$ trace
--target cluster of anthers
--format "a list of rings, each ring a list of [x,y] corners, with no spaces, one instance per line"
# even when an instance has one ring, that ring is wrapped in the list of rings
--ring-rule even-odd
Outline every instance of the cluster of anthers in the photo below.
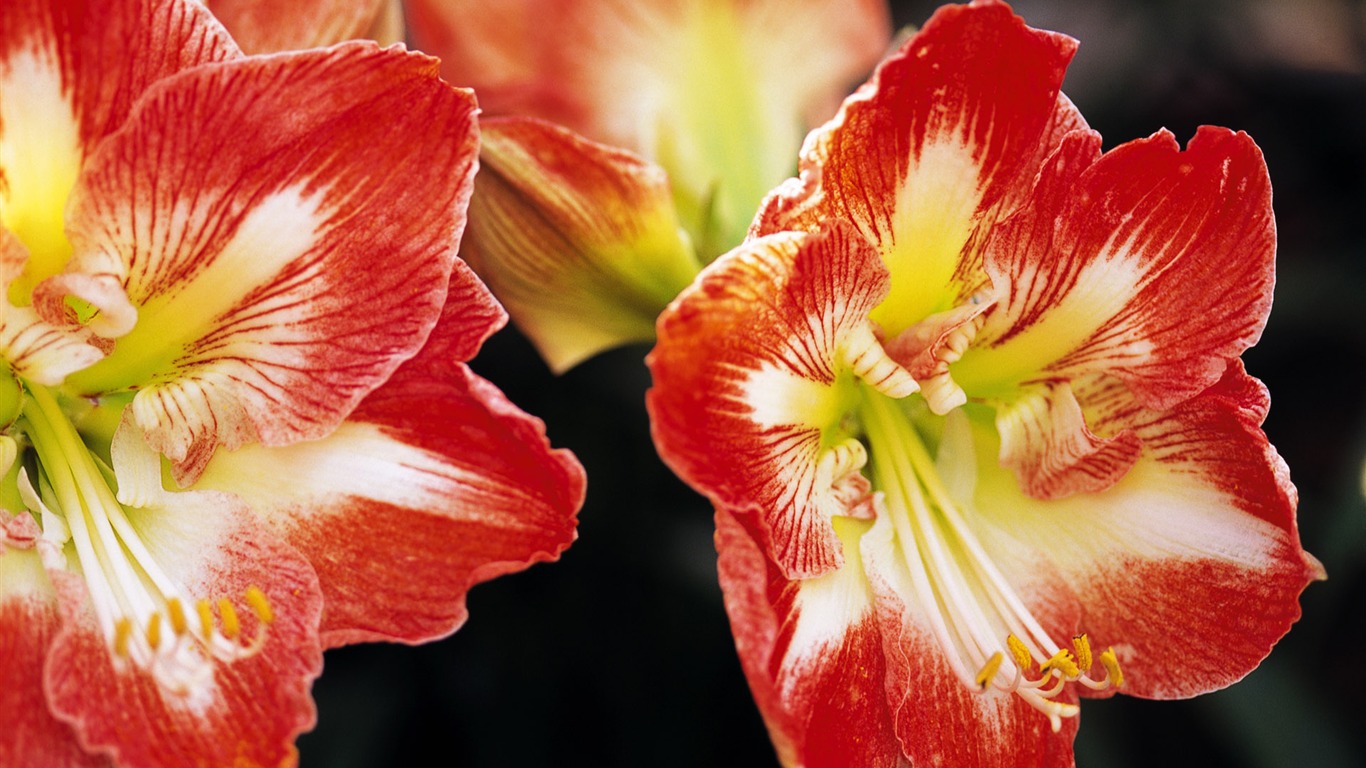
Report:
[[[122,616],[114,622],[111,643],[115,658],[128,661],[149,670],[160,683],[179,695],[185,695],[208,681],[213,669],[210,658],[230,663],[254,655],[264,646],[268,626],[273,620],[273,611],[263,591],[253,584],[244,593],[243,600],[258,620],[252,637],[243,643],[241,619],[232,601],[222,597],[213,602],[202,598],[193,603],[198,625],[192,629],[183,601],[177,596],[166,600],[162,609],[152,611],[140,627],[128,616]],[[172,637],[166,638],[163,624],[168,625]],[[217,622],[213,614],[217,607]]]
[[[1015,666],[1015,674],[1003,673],[1005,653],[999,650],[992,655],[975,677],[978,690],[983,693],[992,688],[1009,693],[1017,693],[1028,703],[1048,716],[1054,733],[1061,729],[1061,718],[1075,716],[1080,708],[1075,704],[1055,701],[1054,697],[1063,691],[1068,682],[1074,682],[1096,691],[1123,686],[1123,676],[1113,647],[1094,657],[1087,634],[1083,633],[1072,638],[1073,650],[1059,648],[1048,659],[1037,665],[1039,677],[1032,679],[1028,676],[1036,667],[1033,651],[1013,633],[1007,636],[1007,646]],[[1105,675],[1097,680],[1090,673],[1097,659]]]

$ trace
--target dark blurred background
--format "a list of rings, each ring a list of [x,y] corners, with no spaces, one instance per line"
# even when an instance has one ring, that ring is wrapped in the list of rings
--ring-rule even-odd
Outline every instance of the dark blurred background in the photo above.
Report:
[[[1330,580],[1310,586],[1302,600],[1304,616],[1260,668],[1237,686],[1186,702],[1149,702],[1124,697],[1084,702],[1076,758],[1083,768],[1190,765],[1256,768],[1366,766],[1366,730],[1356,693],[1366,691],[1366,655],[1355,644],[1366,637],[1366,518],[1361,468],[1366,457],[1366,382],[1360,373],[1366,339],[1366,0],[1022,0],[1013,6],[1032,26],[1066,32],[1083,43],[1064,87],[1109,146],[1167,127],[1184,143],[1203,122],[1247,130],[1264,150],[1273,182],[1280,243],[1276,302],[1264,339],[1243,359],[1272,390],[1273,405],[1265,429],[1288,463],[1300,492],[1300,524],[1305,547],[1324,561]],[[736,659],[716,579],[710,508],[663,467],[650,442],[642,397],[649,384],[642,346],[608,353],[556,379],[511,327],[494,337],[473,366],[528,411],[545,419],[553,443],[576,451],[591,479],[578,542],[560,560],[476,587],[469,598],[471,620],[450,639],[420,647],[363,646],[328,652],[325,675],[315,685],[320,725],[299,741],[304,768],[392,766],[777,766]],[[903,2],[893,5],[898,25],[923,24],[937,3]]]

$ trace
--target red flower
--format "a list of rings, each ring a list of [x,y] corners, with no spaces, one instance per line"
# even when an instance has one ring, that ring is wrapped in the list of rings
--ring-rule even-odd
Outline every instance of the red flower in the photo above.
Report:
[[[1322,568],[1300,548],[1288,472],[1259,428],[1269,403],[1264,387],[1245,373],[1238,356],[1259,337],[1270,307],[1275,241],[1269,182],[1261,154],[1246,135],[1203,127],[1183,152],[1166,132],[1100,154],[1099,138],[1058,90],[1075,42],[1026,27],[1003,3],[989,1],[942,9],[805,143],[800,175],[770,195],[745,244],[715,262],[661,317],[649,404],[660,455],[717,507],[721,580],[744,668],[784,764],[791,765],[1070,765],[1078,695],[1188,696],[1228,685],[1252,670],[1299,615],[1298,594]]]
[[[366,42],[269,57],[245,57],[200,3],[180,0],[7,0],[0,10],[0,317],[0,708],[9,718],[0,741],[0,765],[292,765],[294,737],[315,721],[309,690],[326,647],[366,640],[421,642],[453,632],[465,620],[464,594],[473,583],[557,556],[572,540],[584,475],[570,454],[549,448],[541,426],[464,366],[505,315],[456,256],[479,145],[473,96],[441,82],[432,58]]]

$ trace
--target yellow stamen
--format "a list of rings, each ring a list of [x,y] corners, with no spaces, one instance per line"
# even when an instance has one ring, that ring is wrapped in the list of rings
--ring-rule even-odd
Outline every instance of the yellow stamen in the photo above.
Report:
[[[245,592],[245,600],[260,621],[267,624],[273,621],[273,612],[269,602],[263,591],[255,585],[250,585]]]
[[[1051,670],[1056,669],[1067,679],[1072,679],[1078,677],[1080,672],[1071,652],[1066,649],[1059,649],[1052,657],[1040,666],[1040,672],[1045,674]]]
[[[1007,645],[1012,654],[1015,664],[1022,673],[1033,668],[1033,664],[1032,655],[1023,642],[1013,634],[1007,635]]]
[[[1093,663],[1092,653],[1087,635],[1083,633],[1073,637],[1073,644],[1076,654],[1076,663],[1078,668],[1083,672],[1088,671],[1091,667]]]
[[[126,617],[117,620],[115,624],[114,645],[115,654],[123,658],[127,658],[129,654],[129,643],[133,627],[131,620]]]
[[[173,597],[166,602],[167,613],[172,629],[176,636],[183,636],[187,628],[187,622],[185,613],[182,604],[178,598]]]
[[[1100,662],[1107,671],[1110,683],[1117,688],[1123,686],[1123,676],[1116,656],[1112,648],[1109,648],[1100,655]]]
[[[145,638],[147,643],[153,651],[157,650],[160,644],[161,638],[161,616],[159,612],[153,612],[149,618],[146,629]]]
[[[229,639],[234,638],[240,633],[240,624],[235,609],[229,600],[222,598],[218,600],[217,604],[222,626],[222,634]]]
[[[999,650],[991,656],[983,667],[976,676],[975,681],[979,689],[985,689],[990,681],[994,678],[1002,664],[1004,656]]]
[[[196,609],[200,622],[201,637],[206,642],[210,640],[212,636],[214,627],[214,620],[210,603],[204,599],[200,599],[196,601]]]

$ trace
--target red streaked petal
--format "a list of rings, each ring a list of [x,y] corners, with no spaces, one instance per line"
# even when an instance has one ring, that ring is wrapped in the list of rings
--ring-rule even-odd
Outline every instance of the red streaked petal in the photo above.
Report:
[[[880,634],[857,551],[856,530],[850,530],[849,559],[840,570],[808,582],[788,582],[738,516],[719,508],[716,515],[719,576],[741,663],[782,764],[812,768],[838,768],[851,765],[891,768],[900,765],[901,749],[896,740],[884,686],[884,658]],[[854,529],[865,524],[843,523]]]
[[[867,457],[861,444],[840,427],[858,378],[894,397],[915,392],[915,381],[883,351],[868,313],[885,296],[886,273],[875,253],[851,228],[840,226],[817,233],[782,233],[750,241],[715,262],[659,319],[659,342],[647,360],[655,381],[647,397],[656,447],[675,472],[718,505],[760,509],[775,559],[790,577],[816,576],[838,566],[842,557],[829,519],[835,515],[868,516],[868,487],[859,470]]]
[[[207,0],[208,6],[229,30],[242,49],[249,53],[260,53],[322,47],[346,40],[362,38],[375,40],[387,44],[402,40],[401,8],[398,0]]]
[[[1023,493],[1036,498],[1054,499],[1073,494],[1105,490],[1125,475],[1141,453],[1140,439],[1130,430],[1125,429],[1112,437],[1099,437],[1087,427],[1081,408],[1070,386],[1065,382],[1050,386],[1036,386],[1009,403],[998,406],[996,422],[1001,441],[1000,464],[1015,471]]]
[[[153,2],[149,0],[80,0],[56,3],[39,0],[6,0],[0,8],[0,162],[0,224],[14,232],[30,251],[31,261],[15,289],[20,303],[27,303],[28,293],[40,280],[61,271],[72,250],[63,233],[63,210],[84,161],[106,136],[122,125],[134,103],[153,82],[195,65],[237,57],[241,54],[218,22],[197,2]]]
[[[1264,389],[1235,363],[1215,387],[1165,413],[1138,408],[1121,384],[1108,389],[1111,399],[1086,414],[1103,431],[1131,430],[1143,444],[1143,455],[1121,480],[1103,492],[1041,502],[1022,495],[1012,474],[999,470],[980,473],[973,524],[994,562],[1030,606],[1053,606],[1075,599],[1081,610],[1044,624],[1059,638],[1085,630],[1096,648],[1114,647],[1124,672],[1126,693],[1156,697],[1190,696],[1230,685],[1253,669],[1299,616],[1298,595],[1312,579],[1323,577],[1321,565],[1302,550],[1294,526],[1296,495],[1283,464],[1258,427],[1265,402]],[[1063,588],[1039,577],[1042,573],[1063,581]]]
[[[481,122],[481,165],[470,206],[470,229],[461,252],[504,304],[521,330],[530,338],[553,371],[562,372],[595,353],[623,343],[654,340],[654,321],[664,308],[693,278],[700,268],[674,209],[668,178],[660,168],[622,150],[592,143],[562,128],[537,120],[508,118]]]
[[[57,386],[70,374],[86,368],[102,358],[104,353],[88,343],[84,335],[53,326],[43,321],[29,308],[8,307],[0,324],[0,358],[6,362],[14,374],[40,385]]]
[[[542,423],[518,410],[495,388],[443,354],[440,339],[459,329],[443,322],[432,336],[437,342],[400,368],[390,381],[366,398],[335,432],[324,439],[278,448],[254,446],[215,455],[196,486],[232,490],[313,562],[324,592],[323,641],[329,646],[373,640],[425,641],[451,633],[466,619],[465,594],[473,584],[555,558],[575,539],[575,516],[584,498],[584,471],[569,452],[549,448]]]
[[[1257,341],[1269,312],[1274,274],[1275,235],[1267,170],[1259,150],[1247,135],[1203,126],[1183,152],[1168,132],[1128,143],[1096,159],[1099,137],[1076,135],[1063,148],[1024,209],[998,231],[988,248],[987,267],[996,285],[1009,288],[978,338],[979,348],[968,353],[954,372],[965,387],[1001,387],[994,382],[1073,375],[1103,369],[1123,379],[1146,406],[1161,410],[1197,393],[1219,380],[1228,362]]]
[[[828,218],[848,219],[879,248],[892,276],[889,298],[874,316],[892,336],[930,315],[960,305],[981,285],[979,227],[989,226],[1032,180],[1042,158],[1041,145],[1056,138],[1059,127],[1080,120],[1068,103],[1059,99],[1059,86],[1076,42],[1059,34],[1030,29],[1001,2],[943,7],[898,53],[883,62],[872,80],[846,101],[836,118],[809,136],[801,158],[802,178],[783,185],[767,201],[750,231],[759,234],[797,227],[809,229]]]
[[[50,645],[59,630],[60,622],[56,599],[37,553],[32,548],[10,549],[3,529],[24,526],[26,540],[38,534],[27,512],[20,513],[26,520],[10,517],[8,512],[0,511],[0,591],[0,712],[4,713],[4,727],[0,729],[0,766],[60,766],[73,768],[103,765],[104,761],[81,750],[72,729],[52,716],[42,688],[42,668]]]
[[[69,381],[87,393],[138,387],[132,410],[156,449],[178,462],[183,480],[220,444],[234,447],[256,439],[271,446],[324,435],[421,345],[443,306],[476,162],[473,95],[447,86],[436,77],[434,59],[354,42],[329,49],[265,57],[200,68],[158,85],[135,113],[130,128],[111,138],[90,162],[72,209],[73,271],[118,279],[138,312],[137,327],[117,340],[108,358]],[[63,314],[59,291],[47,296],[47,313]]]
[[[261,625],[256,615],[246,609],[243,596],[253,586],[267,595],[273,615],[265,629],[264,644],[256,654],[230,662],[214,661],[208,676],[182,696],[164,689],[149,670],[132,663],[115,664],[109,641],[97,623],[82,580],[73,572],[56,569],[48,571],[59,583],[63,619],[44,669],[44,682],[53,711],[74,728],[86,749],[108,755],[119,766],[180,766],[186,763],[280,765],[296,760],[293,738],[314,724],[315,714],[308,689],[322,666],[317,630],[322,604],[316,575],[299,553],[263,529],[247,507],[231,495],[204,491],[166,492],[134,476],[156,471],[158,459],[141,440],[140,434],[124,425],[113,441],[115,472],[137,490],[137,507],[125,506],[127,516],[149,553],[167,577],[197,599],[226,599],[238,604],[242,637],[253,638]]]

